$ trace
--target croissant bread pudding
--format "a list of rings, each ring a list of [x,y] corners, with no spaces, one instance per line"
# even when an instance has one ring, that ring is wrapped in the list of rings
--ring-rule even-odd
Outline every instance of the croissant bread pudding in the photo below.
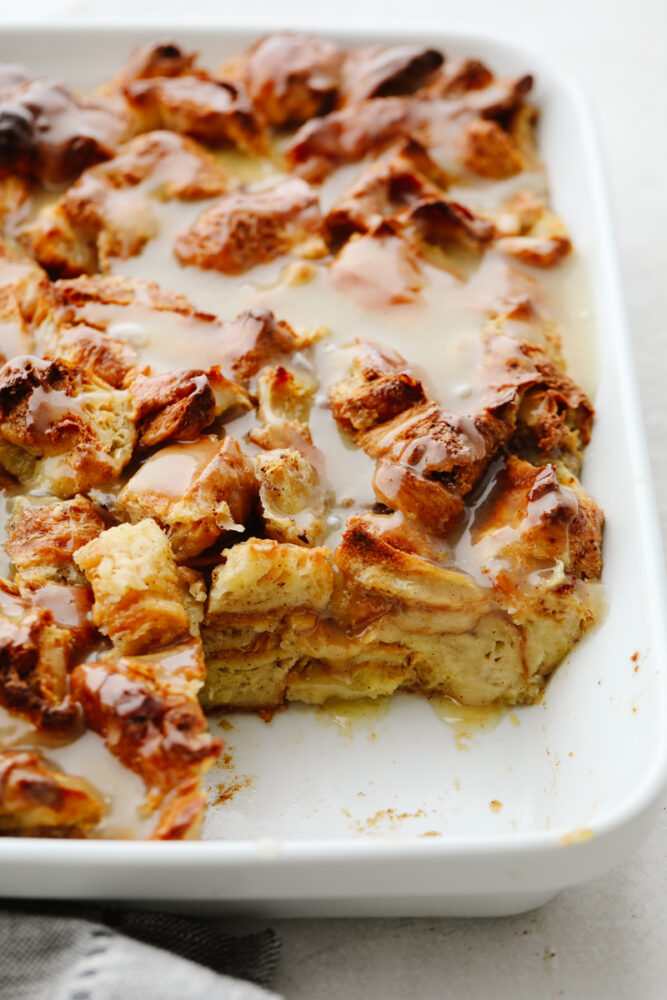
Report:
[[[0,65],[0,453],[3,502],[0,596],[0,833],[89,837],[128,836],[114,798],[118,772],[127,773],[142,836],[174,840],[198,835],[205,807],[204,776],[223,748],[207,729],[205,709],[272,712],[294,701],[376,698],[401,690],[477,706],[535,703],[555,667],[596,620],[603,514],[578,479],[595,411],[573,374],[585,381],[586,321],[577,297],[581,273],[565,224],[553,213],[537,145],[531,76],[505,79],[474,58],[456,62],[422,45],[344,47],[312,36],[273,34],[213,70],[172,41],[140,48],[96,93],[84,95],[19,65]]]

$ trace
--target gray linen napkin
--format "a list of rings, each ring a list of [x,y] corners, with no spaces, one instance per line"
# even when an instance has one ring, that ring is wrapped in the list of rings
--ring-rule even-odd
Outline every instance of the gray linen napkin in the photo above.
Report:
[[[101,923],[65,914],[75,908],[64,905],[48,915],[27,903],[17,908],[0,910],[0,997],[4,1000],[273,1000],[280,998],[256,985],[212,970],[225,970],[266,984],[271,978],[278,960],[279,942],[273,931],[238,938],[219,932],[215,924],[167,914],[135,911],[90,910],[100,919],[142,939],[156,942],[181,954],[176,955],[130,938]],[[204,963],[213,968],[206,968],[191,959]]]

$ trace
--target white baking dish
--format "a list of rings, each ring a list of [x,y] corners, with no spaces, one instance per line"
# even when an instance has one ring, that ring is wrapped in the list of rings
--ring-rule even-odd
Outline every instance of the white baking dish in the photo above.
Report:
[[[232,731],[222,733],[233,749],[234,769],[250,779],[228,801],[212,807],[203,843],[0,840],[0,894],[8,896],[180,901],[228,911],[289,915],[506,914],[538,906],[563,888],[606,871],[635,848],[651,824],[663,786],[667,761],[667,710],[662,553],[623,308],[613,232],[596,134],[587,105],[578,88],[534,54],[495,39],[434,31],[426,39],[450,55],[476,54],[502,73],[535,72],[542,111],[541,146],[549,168],[554,204],[573,231],[575,246],[589,263],[598,328],[597,423],[584,468],[584,483],[607,512],[604,579],[609,591],[609,611],[604,624],[569,656],[552,681],[542,704],[507,715],[493,728],[471,731],[468,740],[438,719],[426,701],[406,696],[394,699],[388,713],[347,723],[320,712],[294,707],[268,725],[254,717],[235,717]],[[83,28],[5,29],[0,37],[0,60],[18,61],[86,89],[112,74],[136,44],[168,35],[200,50],[211,66],[248,43],[256,33],[218,28],[161,28]],[[346,43],[396,39],[385,35],[332,32]],[[233,771],[212,773],[212,786],[233,780]]]

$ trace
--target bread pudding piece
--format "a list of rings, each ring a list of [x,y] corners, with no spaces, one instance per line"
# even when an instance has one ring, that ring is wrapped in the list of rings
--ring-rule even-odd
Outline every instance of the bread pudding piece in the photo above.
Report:
[[[360,428],[355,435],[357,442],[371,457],[379,460],[373,484],[378,499],[389,507],[419,521],[435,534],[447,535],[463,510],[463,499],[478,482],[496,451],[513,436],[516,401],[510,393],[468,415],[453,414],[425,398],[421,384],[410,376],[398,354],[379,351],[375,345],[360,345],[353,376],[348,382],[333,387],[331,396],[333,416],[348,428],[352,417]],[[383,366],[394,370],[377,374],[379,355]],[[417,400],[408,406],[411,396]]]
[[[265,424],[276,424],[283,421],[288,422],[302,433],[304,437],[308,437],[309,432],[307,427],[316,383],[305,371],[292,370],[280,365],[276,367],[263,367],[257,380],[258,420]]]
[[[463,511],[464,498],[473,490],[498,450],[509,443],[531,457],[562,459],[577,469],[582,449],[589,440],[593,409],[582,391],[550,361],[537,345],[526,344],[507,337],[489,337],[478,391],[473,395],[471,408],[464,414],[454,414],[429,401],[402,358],[373,344],[359,344],[350,379],[331,388],[332,413],[345,429],[352,430],[360,447],[379,462],[373,484],[378,499],[387,506],[423,523],[434,534],[447,535]]]
[[[68,282],[53,282],[39,312],[34,330],[37,351],[46,358],[61,358],[91,375],[103,380],[115,389],[122,389],[126,378],[138,370],[145,370],[139,351],[127,340],[119,336],[113,336],[112,318],[95,315],[93,304],[96,288],[69,289]],[[79,291],[83,293],[81,297],[83,301],[70,308],[61,300],[76,296]],[[84,315],[88,310],[92,313],[91,322],[86,322]],[[112,332],[108,332],[108,326],[112,326]]]
[[[197,58],[197,52],[188,52],[176,43],[170,40],[157,43],[149,43],[136,48],[115,76],[100,89],[103,94],[112,94],[121,91],[123,87],[137,80],[179,76],[198,73],[195,65]]]
[[[309,345],[312,341],[306,337],[300,336],[285,322],[277,319],[269,309],[243,311],[235,320],[222,323],[224,336],[222,368],[244,387],[251,387],[262,370],[282,361],[286,361],[293,353]]]
[[[316,383],[308,373],[279,366],[263,369],[257,378],[258,424],[248,432],[249,439],[265,451],[255,457],[255,469],[259,485],[259,510],[267,536],[278,541],[312,545],[317,543],[323,530],[329,488],[326,475],[324,455],[313,444],[308,421]]]
[[[532,88],[533,79],[529,74],[512,79],[498,78],[482,63],[473,59],[463,59],[456,63],[444,65],[420,94],[436,101],[443,98],[452,106],[463,112],[465,120],[463,131],[457,138],[464,165],[471,173],[493,180],[502,180],[521,172],[540,168],[540,162],[536,147],[535,133],[538,111],[525,100]]]
[[[199,312],[184,296],[165,291],[154,282],[122,277],[96,275],[52,282],[49,296],[37,312],[35,334],[42,352],[48,356],[62,357],[104,379],[118,389],[128,385],[136,403],[141,434],[155,416],[154,431],[161,422],[160,411],[202,390],[188,405],[209,407],[212,392],[216,417],[249,408],[251,399],[239,386],[249,387],[262,367],[287,358],[312,342],[312,337],[297,335],[287,323],[279,320],[267,309],[247,310],[232,320],[221,321],[211,314]],[[191,346],[192,356],[205,366],[200,369],[183,369],[183,342]],[[150,381],[137,377],[150,371],[161,379]],[[196,380],[205,374],[209,390]]]
[[[332,411],[335,418],[345,429],[353,433],[363,431],[384,423],[411,407],[426,402],[426,396],[422,383],[412,372],[407,362],[394,350],[372,342],[362,342],[356,347],[349,377],[344,382],[335,384],[330,391]]]
[[[319,183],[340,166],[360,161],[369,154],[382,152],[394,143],[415,137],[412,122],[414,99],[395,97],[379,100],[371,100],[309,120],[300,128],[290,142],[285,152],[287,168],[312,183]]]
[[[601,536],[604,518],[599,506],[588,496],[574,476],[563,466],[551,464],[537,467],[510,454],[497,476],[492,490],[477,513],[471,528],[471,544],[484,574],[493,580],[494,585],[510,593],[516,592],[531,575],[554,574],[561,580],[569,576],[585,580],[598,580],[602,572]]]
[[[485,251],[477,267],[471,270],[463,291],[463,299],[465,306],[486,316],[497,325],[510,321],[532,324],[540,323],[543,338],[549,338],[548,330],[554,328],[547,323],[542,324],[542,318],[548,316],[548,307],[545,301],[544,287],[533,272],[519,265],[509,256],[496,251],[491,243]]]
[[[359,643],[370,652],[387,648],[394,685],[447,694],[467,704],[520,700],[523,693],[522,672],[510,654],[521,642],[492,595],[477,585],[469,575],[406,547],[402,537],[400,513],[386,516],[358,516],[351,518],[334,558],[343,579],[340,607],[343,629],[360,637]],[[502,665],[488,664],[485,657],[487,643],[496,635],[507,642],[508,653]],[[327,658],[325,649],[318,657],[321,667],[337,674],[340,664]],[[381,655],[375,663],[379,685],[386,685]],[[437,685],[428,681],[426,664],[440,671]],[[356,607],[355,594],[365,594],[364,606]],[[373,694],[373,677],[369,675],[367,694]],[[301,699],[308,700],[307,687],[301,686]],[[351,683],[348,696],[359,697]],[[317,630],[311,638],[313,646],[318,638]],[[396,646],[403,657],[396,662]]]
[[[371,649],[380,644],[400,644],[409,656],[409,669],[402,686],[429,694],[442,694],[472,705],[534,701],[543,689],[546,677],[594,620],[585,590],[580,590],[579,579],[598,579],[602,518],[598,508],[571,476],[567,476],[568,487],[555,483],[549,501],[529,491],[541,477],[556,475],[518,461],[520,468],[512,467],[508,473],[524,496],[510,494],[510,504],[528,504],[509,531],[478,513],[475,518],[467,567],[480,581],[447,563],[446,553],[434,562],[432,550],[426,553],[406,544],[396,515],[352,518],[334,558],[347,587],[351,589],[350,607],[354,609],[353,596],[360,586],[370,602],[373,596],[391,602],[391,608],[363,622],[363,642]],[[578,548],[589,553],[589,559],[570,558],[570,538],[579,537]],[[503,531],[505,543],[511,534],[511,545],[503,552]],[[493,570],[489,558],[498,559]],[[490,543],[495,528],[499,536]],[[317,629],[309,641],[317,640]]]
[[[257,381],[258,425],[249,431],[249,439],[265,451],[255,458],[259,490],[259,511],[267,537],[283,542],[316,545],[325,529],[325,516],[331,492],[326,470],[325,456],[313,443],[308,421],[316,384],[307,373],[279,367],[263,369]]]
[[[523,102],[532,85],[532,78],[526,76],[514,81],[502,81],[451,99],[414,95],[365,100],[306,122],[291,140],[286,150],[286,167],[313,183],[320,182],[339,166],[360,161],[369,154],[377,155],[395,144],[413,140],[425,148],[431,157],[452,180],[464,178],[471,174],[494,179],[504,179],[537,165],[533,132],[535,112]]]
[[[416,45],[386,46],[368,46],[347,51],[333,43],[305,34],[290,32],[278,32],[262,38],[221,68],[221,75],[242,80],[253,103],[268,123],[277,126],[295,126],[331,110],[334,104],[352,104],[368,98],[410,93],[422,86],[442,63],[443,57],[439,52]]]
[[[206,805],[206,792],[201,785],[201,779],[196,778],[183,781],[168,797],[160,812],[158,823],[148,839],[152,840],[190,840],[200,838]]]
[[[422,293],[429,284],[424,267],[425,262],[435,256],[436,267],[451,271],[458,279],[462,267],[473,272],[480,260],[484,246],[493,237],[493,226],[469,212],[464,206],[440,198],[428,199],[396,212],[395,217],[386,219],[365,234],[353,233],[330,264],[330,276],[333,287],[351,298],[364,310],[382,311],[392,306],[424,304]],[[341,224],[341,235],[345,231]]]
[[[303,370],[290,370],[279,364],[277,368],[267,367],[262,370],[257,378],[256,389],[258,404],[257,418],[259,426],[253,427],[248,434],[251,441],[267,451],[278,449],[289,449],[297,452],[312,465],[319,481],[324,470],[324,456],[313,444],[308,421],[313,398],[317,385],[310,373]]]
[[[117,388],[122,388],[127,377],[151,369],[156,373],[182,368],[183,356],[182,345],[185,338],[195,344],[198,358],[216,363],[221,357],[220,324],[212,314],[198,312],[185,297],[162,289],[154,282],[116,276],[94,275],[52,282],[49,295],[36,315],[35,337],[42,352],[48,357],[61,357],[91,372]]]
[[[112,258],[126,259],[138,255],[149,241],[159,234],[159,221],[144,194],[133,189],[116,191],[97,175],[86,171],[81,176],[77,184],[68,189],[59,201],[44,207],[37,218],[26,230],[26,238],[36,258],[52,277],[75,277],[82,274],[94,274],[100,271],[109,271]]]
[[[539,468],[510,456],[487,503],[478,511],[471,529],[471,553],[485,580],[491,583],[511,642],[500,636],[500,644],[489,645],[489,693],[497,689],[499,677],[514,659],[516,676],[508,690],[495,697],[502,701],[534,701],[543,690],[547,677],[596,618],[584,583],[598,580],[602,569],[601,549],[603,513],[569,472],[550,465]],[[459,696],[464,703],[483,704],[491,699],[481,690],[475,692],[474,663],[469,664],[470,677],[459,687],[459,694],[442,687],[441,668],[432,651],[430,664],[426,657],[416,657],[415,668],[420,688]],[[484,662],[478,652],[478,663]]]
[[[177,200],[187,202],[217,197],[225,193],[230,185],[231,179],[223,167],[213,155],[195,141],[171,131],[155,130],[138,136],[123,146],[112,160],[86,171],[86,175],[99,177],[115,190],[119,190],[139,185],[157,201]],[[68,190],[73,191],[79,188],[82,178]],[[84,211],[87,204],[84,197],[83,206]]]
[[[269,187],[255,191],[239,192],[228,195],[209,209],[187,230],[177,236],[173,252],[182,264],[217,270],[227,274],[239,274],[282,255],[308,240],[319,232],[321,223],[317,194],[306,182],[296,178],[288,178]]]
[[[266,539],[253,538],[227,549],[224,563],[214,568],[202,636],[207,664],[207,681],[200,697],[204,706],[226,705],[247,708],[275,708],[284,700],[287,672],[297,662],[302,635],[312,630],[318,616],[327,606],[333,589],[334,575],[326,549],[305,547]]]
[[[3,140],[0,156],[0,175],[6,172],[24,175],[49,184],[58,184],[76,177],[85,168],[110,157],[127,134],[128,122],[123,112],[107,101],[75,96],[63,83],[35,77],[29,72],[16,67],[0,67],[0,130]]]
[[[22,590],[31,591],[49,584],[59,584],[71,586],[86,585],[85,577],[74,561],[74,553],[101,534],[107,525],[94,506],[85,496],[77,495],[73,499],[45,506],[26,506],[15,515],[8,525],[6,551],[15,568],[15,582]]]
[[[259,155],[267,154],[267,141],[263,124],[241,83],[213,78],[201,70],[172,76],[150,76],[129,81],[120,88],[135,132],[144,132],[162,129],[187,135],[210,147],[238,146],[242,150]]]
[[[294,32],[277,32],[262,38],[221,68],[221,74],[226,78],[241,79],[253,104],[267,123],[276,126],[295,126],[332,108],[341,80],[341,71],[346,51],[334,43],[313,36]]]
[[[77,707],[70,700],[67,687],[67,671],[73,649],[72,634],[66,629],[55,624],[53,613],[21,598],[17,587],[7,581],[0,581],[0,703],[11,712],[29,719],[40,731],[57,736],[72,734],[78,723],[79,715]]]
[[[14,243],[0,239],[0,352],[3,361],[31,352],[34,348],[31,326],[40,300],[48,294],[48,279],[42,269]]]
[[[495,399],[488,406],[468,415],[455,414],[429,401],[414,407],[388,422],[363,432],[359,438],[360,446],[372,457],[413,470],[416,475],[440,485],[453,496],[462,497],[468,494],[478,482],[496,451],[510,439],[514,428],[512,409],[514,400],[510,399],[499,405]]]
[[[260,484],[259,493],[260,510],[267,536],[278,541],[309,545],[316,545],[324,530],[324,517],[326,506],[323,485],[317,470],[307,458],[295,449],[275,449],[256,456],[256,473]]]
[[[487,338],[485,356],[480,377],[481,386],[487,385],[490,393],[499,397],[508,391],[515,391],[520,399],[511,449],[539,465],[545,457],[565,463],[576,474],[580,469],[584,449],[590,441],[594,410],[587,396],[571,378],[549,358],[539,345],[519,341],[501,334],[492,334]]]
[[[420,201],[407,211],[400,221],[406,235],[421,244],[437,247],[446,254],[452,247],[460,250],[481,252],[496,234],[493,225],[487,221],[477,216],[464,206],[440,197],[431,197]]]
[[[27,836],[66,836],[83,837],[102,820],[104,809],[103,797],[83,779],[66,775],[49,767],[36,752],[25,750],[4,750],[0,751],[0,835]]]
[[[111,389],[108,385],[64,361],[46,361],[25,355],[7,363],[0,370],[0,460],[7,471],[28,487],[45,484],[58,496],[67,497],[114,479],[130,459],[136,437],[129,394]]]
[[[443,63],[443,55],[437,50],[414,44],[395,46],[370,45],[350,50],[343,65],[343,77],[338,99],[338,107],[358,104],[368,99],[412,94],[426,85]]]
[[[48,278],[42,269],[25,251],[19,244],[9,239],[0,239],[0,320],[10,320],[18,314],[28,327],[33,321],[41,301],[48,292]]]
[[[330,266],[331,279],[335,288],[351,297],[364,309],[383,310],[393,305],[423,303],[422,290],[429,285],[425,271],[426,262],[451,272],[460,280],[462,273],[475,273],[483,259],[483,252],[496,235],[493,222],[475,214],[462,204],[447,199],[433,183],[410,163],[409,159],[400,152],[390,154],[384,159],[366,169],[331,209],[326,219],[326,235],[332,251],[338,252]]]
[[[109,529],[75,553],[75,561],[85,574],[94,592],[93,621],[112,641],[119,652],[125,654],[139,654],[147,652],[156,646],[170,644],[188,636],[191,623],[186,610],[182,585],[168,540],[154,521],[147,518],[133,525],[123,524]]]
[[[180,800],[180,810],[185,807],[184,796],[188,796],[190,808],[194,805],[191,797],[194,793],[200,817],[205,801],[199,786],[201,779],[221,752],[222,743],[207,732],[206,720],[196,698],[205,672],[199,639],[168,647],[144,656],[128,656],[77,665],[71,675],[72,696],[82,705],[87,724],[104,738],[109,749],[129,769],[136,772],[145,782],[147,793],[144,811],[149,814],[171,796],[170,815],[162,816],[160,837],[165,835],[167,825],[174,825],[174,799]],[[191,816],[189,826],[195,826],[198,816]]]
[[[495,233],[491,222],[477,217],[468,209],[444,198],[441,189],[419,168],[428,154],[415,142],[409,142],[397,151],[393,151],[363,170],[352,184],[332,207],[326,217],[326,230],[328,241],[333,250],[337,249],[354,233],[372,233],[386,221],[396,230],[405,230],[442,247],[454,242],[478,248],[489,241]],[[431,163],[426,163],[426,169],[432,171]]]
[[[543,268],[551,268],[572,250],[572,245],[565,225],[560,218],[553,213],[544,202],[529,191],[519,191],[501,205],[496,220],[496,228],[499,234],[495,246],[504,253],[526,264]]]
[[[396,221],[397,214],[425,198],[442,196],[440,188],[418,170],[408,152],[416,146],[407,141],[401,149],[393,150],[378,161],[363,169],[328,212],[325,221],[325,231],[328,244],[335,252],[355,233],[369,233],[386,220]]]
[[[140,373],[127,376],[126,382],[134,403],[139,435],[139,445],[143,448],[150,448],[170,440],[186,441],[195,440],[216,418],[239,414],[252,408],[252,402],[248,394],[238,385],[224,376],[217,367],[206,372],[189,369],[178,370],[155,376],[146,376]]]
[[[228,176],[212,155],[188,138],[165,131],[155,131],[139,136],[127,144],[109,161],[86,170],[58,201],[45,207],[25,232],[36,257],[52,276],[69,277],[109,270],[111,258],[125,259],[140,253],[147,241],[159,234],[160,220],[151,206],[151,201],[192,200],[206,199],[223,194],[228,188]]]
[[[51,314],[57,325],[85,324],[104,330],[119,317],[128,318],[118,310],[122,308],[142,305],[156,313],[173,313],[187,317],[194,315],[213,320],[211,315],[197,312],[185,296],[162,288],[155,282],[121,276],[82,276],[78,279],[54,281],[51,287],[51,300],[44,303],[45,316],[41,310],[36,317],[37,323]]]
[[[496,121],[475,118],[466,125],[463,132],[465,143],[465,151],[463,157],[463,165],[471,172],[487,179],[504,180],[519,174],[525,168],[520,149]]]
[[[226,532],[243,532],[257,500],[258,486],[253,461],[243,453],[235,439],[227,436],[222,442],[214,436],[205,436],[194,441],[161,448],[148,459],[128,482],[118,497],[119,505],[134,523],[151,516],[165,530],[177,562],[189,560],[211,546]]]
[[[306,549],[300,546],[254,538],[234,546],[226,552],[224,562],[215,568],[210,589],[206,620],[210,623],[234,625],[263,623],[267,615],[278,619],[298,611],[322,611],[330,596],[333,583],[333,574],[327,558],[328,550],[321,548]]]
[[[91,619],[93,597],[85,577],[74,562],[74,553],[105,530],[107,525],[87,498],[80,495],[62,503],[54,502],[46,506],[23,506],[8,523],[6,551],[14,566],[14,587],[33,610],[50,612],[54,625],[66,630],[71,653],[75,653],[88,647],[98,636]]]

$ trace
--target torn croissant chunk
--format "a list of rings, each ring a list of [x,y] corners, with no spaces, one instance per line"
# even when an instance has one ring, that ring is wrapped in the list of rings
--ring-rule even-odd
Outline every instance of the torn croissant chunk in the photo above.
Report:
[[[243,532],[256,502],[258,487],[254,464],[242,451],[234,438],[227,436],[221,441],[211,435],[190,442],[172,445],[157,451],[143,464],[119,494],[118,501],[134,523],[151,516],[165,529],[177,562],[192,558],[211,546],[226,532]]]
[[[0,833],[20,836],[49,835],[82,837],[102,819],[104,804],[102,796],[81,778],[66,775],[47,766],[37,753],[25,750],[0,750]]]
[[[26,506],[14,516],[8,526],[7,552],[16,569],[15,582],[20,586],[33,590],[48,584],[82,585],[86,583],[85,577],[74,561],[74,553],[105,530],[107,525],[94,506],[85,496],[77,495],[73,499],[45,506]]]
[[[13,714],[27,719],[38,729],[47,734],[65,736],[75,734],[79,721],[79,711],[69,696],[67,674],[76,646],[76,636],[69,629],[57,623],[51,610],[39,604],[31,598],[23,598],[15,585],[7,581],[0,581],[0,704]]]
[[[159,221],[151,206],[151,199],[187,201],[210,198],[224,193],[229,185],[226,173],[209,153],[192,140],[166,131],[154,131],[136,137],[107,162],[87,169],[56,203],[44,207],[25,234],[38,261],[52,276],[69,277],[109,270],[113,259],[125,259],[139,254],[148,241],[159,234]]]
[[[206,269],[215,269],[227,274],[239,274],[284,254],[293,247],[318,233],[321,226],[317,195],[306,182],[298,178],[289,178],[270,187],[251,192],[241,192],[228,195],[207,211],[187,230],[177,237],[174,247],[175,254],[180,263]]]
[[[126,654],[144,653],[157,646],[165,645],[187,637],[190,631],[190,622],[175,561],[167,538],[152,519],[146,518],[133,525],[123,524],[110,528],[78,550],[74,556],[76,563],[86,575],[94,593],[93,621],[112,641],[119,652]]]
[[[259,501],[267,535],[275,540],[310,545],[316,544],[324,529],[323,519],[326,507],[323,485],[317,470],[307,458],[294,449],[274,449],[259,455],[256,461],[256,472],[259,482]]]
[[[114,479],[130,460],[136,439],[132,405],[128,392],[115,390],[97,378],[62,360],[47,361],[31,356],[18,356],[0,368],[0,463],[26,487],[46,485],[59,496],[67,497]]]
[[[190,828],[200,822],[205,800],[198,783],[222,751],[222,742],[208,734],[205,718],[195,695],[203,680],[204,668],[199,640],[192,640],[146,656],[129,656],[78,665],[71,674],[72,695],[82,706],[88,725],[103,737],[112,753],[144,780],[148,792],[144,809],[149,813],[167,800],[157,833],[157,838],[168,837],[167,828],[176,822],[175,807],[184,808],[183,796],[187,793],[191,810],[195,812],[187,824]]]
[[[78,97],[60,82],[34,76],[19,70],[0,79],[0,129],[4,138],[0,155],[0,172],[8,170],[51,184],[57,184],[73,179],[85,167],[109,158],[128,132],[128,120],[122,109],[105,100]]]

